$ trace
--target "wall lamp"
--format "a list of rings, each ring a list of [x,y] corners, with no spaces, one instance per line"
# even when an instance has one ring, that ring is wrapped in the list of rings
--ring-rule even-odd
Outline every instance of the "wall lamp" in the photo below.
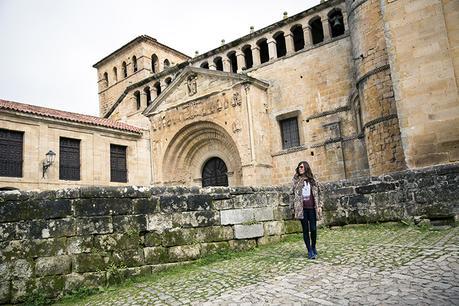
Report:
[[[56,153],[55,153],[51,150],[49,150],[46,154],[46,161],[43,161],[43,174],[42,178],[44,178],[47,170],[53,163],[55,159]]]

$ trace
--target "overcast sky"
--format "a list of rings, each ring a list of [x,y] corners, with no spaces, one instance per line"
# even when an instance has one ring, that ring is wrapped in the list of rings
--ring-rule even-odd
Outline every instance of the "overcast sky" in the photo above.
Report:
[[[320,0],[195,0],[156,1],[148,0],[0,0],[0,99],[10,100],[98,116],[98,102],[96,78],[96,71],[92,65],[116,49],[139,35],[147,34],[161,42],[192,57],[196,49],[202,53],[219,46],[222,38],[229,42],[248,33],[251,25],[257,30],[280,20],[285,10],[291,16],[318,4]]]

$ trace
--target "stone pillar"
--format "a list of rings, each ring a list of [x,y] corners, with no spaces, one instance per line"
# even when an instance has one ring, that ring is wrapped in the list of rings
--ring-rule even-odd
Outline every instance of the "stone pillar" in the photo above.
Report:
[[[161,93],[164,92],[165,88],[166,89],[168,85],[164,80],[161,80],[160,83],[161,89]]]
[[[295,52],[294,46],[294,42],[293,35],[292,33],[286,33],[284,34],[286,46],[286,54],[289,55]]]
[[[344,11],[344,9],[342,10],[343,20],[344,28],[345,32],[348,32],[348,17],[347,12]]]
[[[276,41],[272,38],[267,40],[269,55],[269,60],[276,59],[277,57]]]
[[[222,59],[223,67],[223,71],[226,72],[231,72],[231,64],[229,59],[225,58]]]
[[[310,25],[307,25],[303,27],[303,31],[305,44],[305,48],[312,46],[312,34]]]
[[[330,40],[331,36],[331,31],[328,18],[323,18],[322,20],[321,18],[323,30],[324,36],[324,42]]]
[[[252,52],[252,55],[253,67],[257,66],[261,64],[260,57],[260,49],[256,44],[255,46],[251,48]]]
[[[209,60],[209,70],[216,70],[216,65],[213,60],[213,58],[210,62]]]
[[[237,50],[236,52],[237,64],[237,73],[238,73],[242,72],[243,68],[246,68],[246,64],[244,54],[241,50]]]
[[[158,96],[157,93],[156,88],[153,86],[151,86],[150,89],[151,97],[151,101],[152,101]]]

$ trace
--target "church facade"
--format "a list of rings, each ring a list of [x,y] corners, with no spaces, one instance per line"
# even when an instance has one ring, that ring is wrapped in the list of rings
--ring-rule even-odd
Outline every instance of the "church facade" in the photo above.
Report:
[[[212,186],[216,185],[247,186],[279,185],[289,183],[298,161],[307,160],[318,178],[323,181],[333,181],[365,176],[375,176],[397,171],[458,162],[459,155],[459,3],[453,0],[358,0],[350,1],[330,0],[290,17],[258,30],[251,29],[247,35],[192,58],[145,35],[136,38],[96,63],[99,88],[100,118],[111,124],[125,124],[125,129],[114,129],[110,124],[106,133],[115,135],[103,144],[90,137],[94,145],[81,155],[80,164],[86,155],[99,156],[103,167],[93,167],[92,177],[97,173],[98,180],[80,180],[77,184],[116,184]],[[111,152],[108,148],[117,138],[125,138],[129,174],[124,182],[113,182],[109,177]],[[21,184],[21,177],[7,183],[13,187],[54,188],[75,184],[58,178],[57,165],[55,171],[49,171],[54,183],[43,185],[43,178],[37,175],[26,184]],[[64,130],[64,123],[57,118],[53,123],[56,130]],[[87,134],[95,128],[89,123],[85,127]],[[43,139],[42,151],[51,146]],[[1,129],[14,129],[16,124],[12,123]],[[15,116],[20,119],[23,114],[16,112]],[[97,149],[100,144],[106,149]],[[79,130],[72,137],[77,138]]]

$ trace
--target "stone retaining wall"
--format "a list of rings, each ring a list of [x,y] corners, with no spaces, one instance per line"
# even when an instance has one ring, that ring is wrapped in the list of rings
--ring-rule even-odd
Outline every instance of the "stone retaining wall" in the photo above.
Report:
[[[299,221],[290,220],[289,195],[281,188],[216,188],[206,189],[173,187],[169,188],[157,187],[149,188],[122,187],[118,188],[88,188],[40,192],[4,192],[0,199],[0,303],[18,302],[35,292],[52,296],[84,286],[99,286],[117,281],[121,277],[154,273],[160,267],[167,264],[191,260],[221,250],[231,249],[242,250],[266,243],[280,240],[282,235],[300,231]]]
[[[134,187],[73,189],[41,192],[5,192],[0,194],[0,303],[19,302],[35,292],[52,296],[81,287],[101,286],[127,276],[155,273],[162,266],[195,259],[214,252],[227,249],[242,250],[262,244],[277,241],[285,234],[295,233],[301,230],[299,222],[291,219],[290,199],[288,186],[267,188],[210,188],[206,189],[175,187],[138,188]],[[325,184],[322,191],[324,198],[324,223],[334,225],[401,220],[416,216],[433,219],[453,218],[459,214],[459,164],[412,171],[404,171],[378,177],[356,179]]]

